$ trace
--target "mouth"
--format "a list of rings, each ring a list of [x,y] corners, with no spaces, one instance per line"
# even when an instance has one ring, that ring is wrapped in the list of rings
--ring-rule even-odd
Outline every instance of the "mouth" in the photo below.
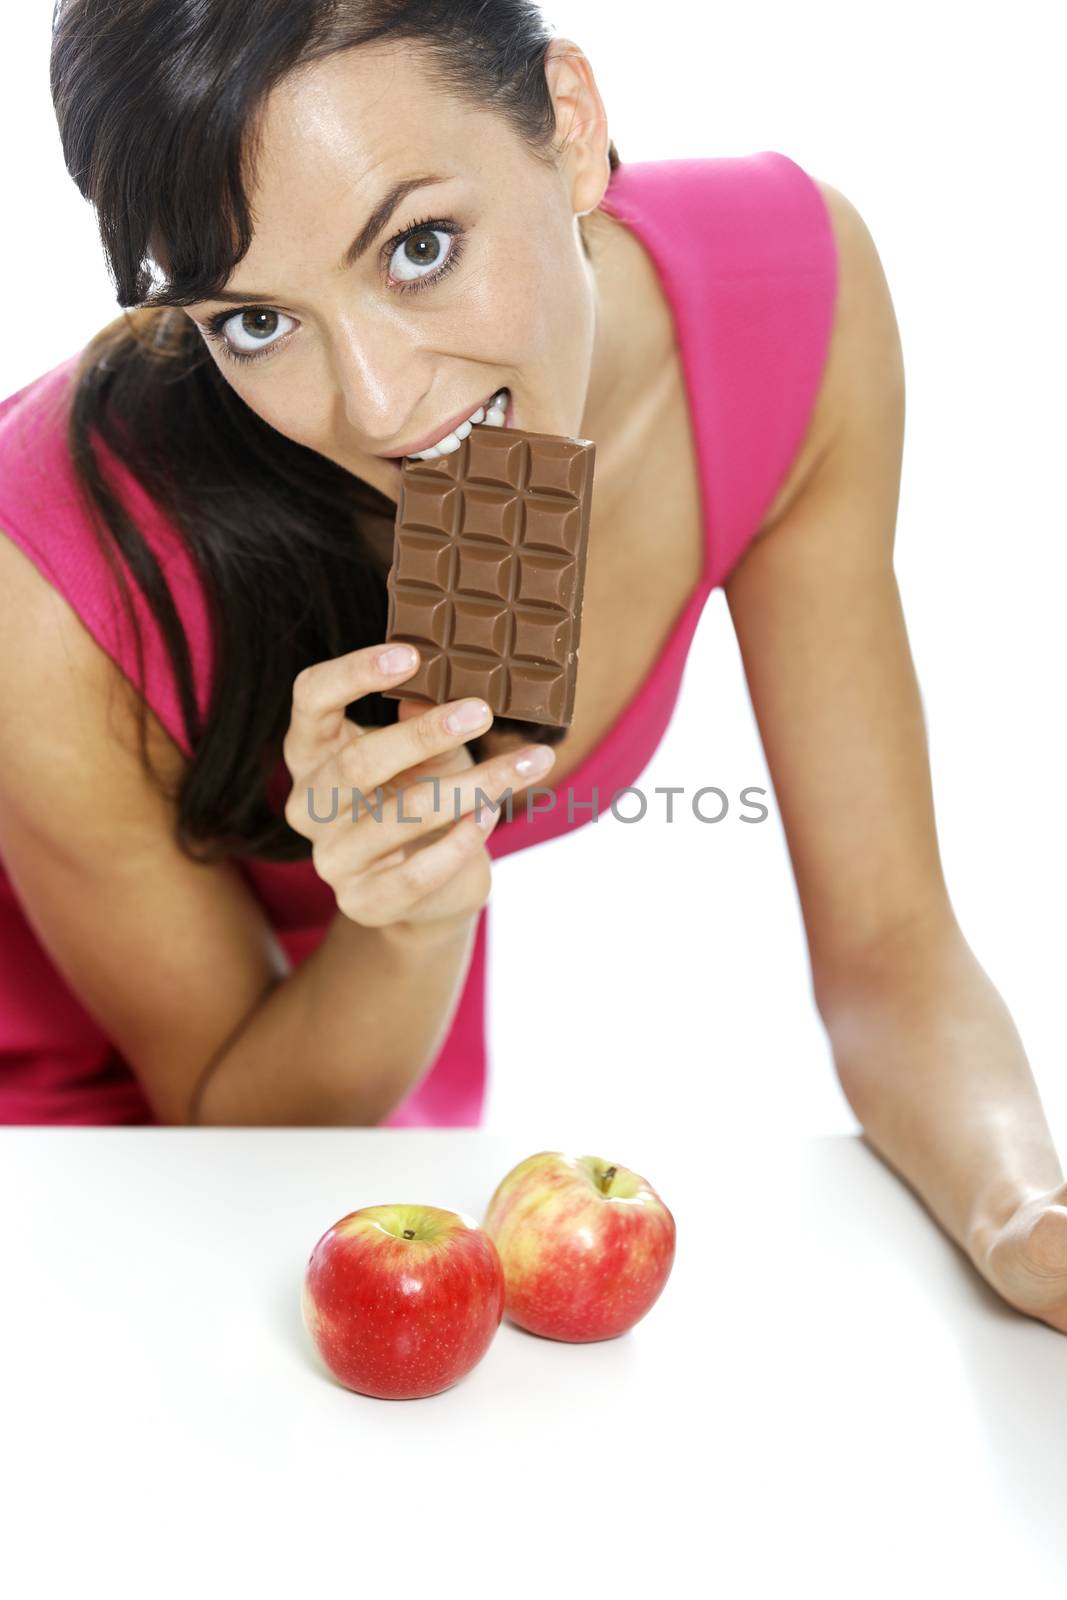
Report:
[[[391,462],[399,472],[405,460],[430,460],[453,452],[459,448],[474,426],[481,424],[498,427],[513,425],[513,404],[510,390],[504,387],[497,390],[471,412],[454,423],[451,428],[431,440],[420,441],[421,448],[409,448],[405,451],[383,456],[379,458]]]

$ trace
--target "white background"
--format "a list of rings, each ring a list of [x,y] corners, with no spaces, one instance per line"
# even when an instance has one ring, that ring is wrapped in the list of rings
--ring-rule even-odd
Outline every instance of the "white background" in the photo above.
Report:
[[[1065,863],[1062,806],[1064,328],[1061,81],[1051,6],[1024,0],[1008,9],[952,3],[867,6],[818,0],[731,7],[561,1],[544,15],[591,58],[623,161],[781,151],[844,192],[861,211],[878,245],[897,309],[907,369],[907,428],[896,564],[929,729],[939,834],[951,894],[964,931],[1016,1017],[1062,1149],[1067,1145],[1061,1005]],[[701,1116],[819,1132],[854,1130],[810,997],[806,947],[782,829],[775,808],[763,827],[601,823],[505,861],[494,871],[490,1042],[499,1070],[490,1091],[489,1128],[550,1126],[554,1106],[594,1128],[606,1095],[695,1128]],[[68,356],[117,311],[91,213],[64,169],[48,91],[50,0],[22,0],[5,14],[0,55],[0,138],[4,152],[0,393],[7,394]],[[721,785],[732,797],[748,784],[770,784],[722,591],[704,609],[673,724],[641,784]],[[547,1013],[551,962],[563,973],[564,1008]],[[560,933],[555,907],[581,899],[574,931]]]
[[[529,1336],[505,1318],[481,1362],[451,1389],[415,1402],[375,1401],[331,1380],[302,1324],[300,1294],[307,1258],[326,1229],[353,1209],[408,1195],[482,1219],[494,1186],[531,1147],[523,1135],[434,1129],[0,1128],[0,1217],[0,1284],[19,1285],[18,1314],[0,1318],[0,1591],[13,1600],[537,1600],[721,1597],[725,1600],[1063,1600],[1067,1552],[1063,1439],[1066,1390],[1063,1335],[1004,1306],[889,1172],[856,1139],[768,1133],[761,1155],[776,1184],[750,1185],[751,1156],[730,1130],[655,1129],[610,1107],[603,1137],[638,1161],[677,1219],[677,1257],[661,1297],[634,1329],[614,1340],[577,1345]],[[733,1211],[743,1193],[745,1228],[714,1225]],[[562,1113],[553,1126],[566,1149],[575,1130]]]

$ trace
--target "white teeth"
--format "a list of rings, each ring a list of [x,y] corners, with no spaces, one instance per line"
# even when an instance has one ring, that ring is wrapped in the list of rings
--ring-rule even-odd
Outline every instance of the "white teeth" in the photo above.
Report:
[[[483,422],[493,426],[502,426],[506,415],[508,392],[506,388],[500,390],[492,397],[488,409],[481,406],[452,432],[446,435],[434,445],[425,450],[411,455],[406,459],[427,460],[454,452],[469,434],[473,426]]]
[[[498,427],[502,427],[505,421],[509,395],[508,389],[503,389],[494,394],[485,418],[487,425]]]

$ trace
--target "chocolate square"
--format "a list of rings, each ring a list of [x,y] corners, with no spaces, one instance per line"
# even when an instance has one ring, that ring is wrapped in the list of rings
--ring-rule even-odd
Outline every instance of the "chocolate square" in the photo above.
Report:
[[[573,716],[595,453],[594,442],[483,424],[475,426],[456,452],[428,460],[404,459],[397,507],[386,640],[414,643],[422,655],[418,672],[382,696],[438,704],[468,696],[483,697],[495,715],[566,728]]]

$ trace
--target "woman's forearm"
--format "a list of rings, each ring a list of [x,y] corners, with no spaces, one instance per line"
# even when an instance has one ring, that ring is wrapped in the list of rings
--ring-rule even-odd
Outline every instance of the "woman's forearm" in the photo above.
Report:
[[[820,996],[819,1008],[828,1032],[841,1085],[872,1147],[919,1195],[950,1236],[975,1260],[988,1231],[1006,1220],[1023,1200],[1063,1183],[1063,1175],[1029,1063],[1008,1008],[955,924],[889,941],[876,960]]]
[[[190,1120],[198,1125],[370,1125],[381,1121],[414,1088],[437,1055],[456,1009],[468,971],[478,923],[477,914],[453,921],[365,928],[338,911],[318,948],[268,992],[200,1082]]]

